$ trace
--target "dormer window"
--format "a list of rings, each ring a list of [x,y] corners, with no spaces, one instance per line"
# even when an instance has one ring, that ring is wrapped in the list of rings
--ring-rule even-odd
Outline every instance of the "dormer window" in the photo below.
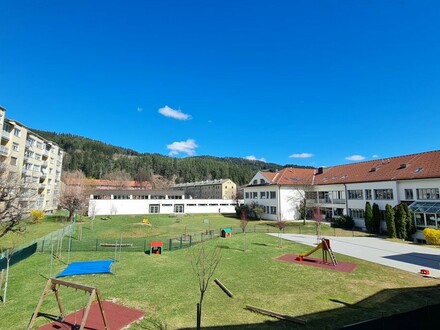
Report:
[[[265,184],[266,183],[264,179],[260,179],[260,184]]]
[[[418,167],[415,171],[415,173],[420,173],[423,169],[423,167]]]

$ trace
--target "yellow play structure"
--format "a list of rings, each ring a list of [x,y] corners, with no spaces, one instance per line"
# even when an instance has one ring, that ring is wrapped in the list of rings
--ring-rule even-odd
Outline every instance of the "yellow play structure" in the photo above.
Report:
[[[331,263],[335,266],[336,266],[337,262],[332,250],[331,249],[330,244],[330,240],[328,239],[322,238],[320,243],[314,248],[306,253],[299,254],[296,258],[296,260],[301,261],[303,261],[303,258],[308,256],[319,250],[322,250],[323,255],[322,259],[324,263],[327,263],[330,256]]]

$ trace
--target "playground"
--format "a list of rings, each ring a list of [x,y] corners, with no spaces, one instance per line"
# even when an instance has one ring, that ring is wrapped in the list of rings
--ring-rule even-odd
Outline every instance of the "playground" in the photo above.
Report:
[[[305,320],[307,329],[321,329],[330,324],[335,328],[381,315],[385,312],[391,314],[424,306],[427,300],[440,301],[440,293],[436,290],[437,282],[421,276],[346,256],[335,250],[334,237],[329,238],[338,265],[345,262],[356,263],[356,269],[351,273],[318,267],[309,267],[304,264],[304,259],[316,258],[322,260],[322,250],[304,256],[302,262],[279,262],[280,256],[306,254],[316,247],[287,241],[279,248],[277,237],[269,236],[265,231],[242,234],[237,220],[219,219],[218,223],[211,219],[209,228],[204,216],[195,219],[183,218],[179,224],[181,231],[174,230],[173,235],[177,232],[188,234],[206,229],[233,227],[232,237],[216,237],[205,242],[207,247],[222,249],[222,259],[214,277],[232,293],[233,297],[228,296],[222,288],[213,282],[206,293],[202,323],[204,327],[240,328],[247,326],[253,329],[306,329],[304,324],[293,322],[287,319]],[[173,218],[149,218],[152,226],[137,226],[143,219],[111,217],[112,219],[95,223],[93,227],[85,223],[82,232],[82,241],[77,237],[73,240],[69,263],[89,261],[118,259],[111,266],[111,273],[61,276],[60,280],[98,289],[102,303],[109,301],[121,306],[144,313],[144,317],[131,323],[129,328],[136,330],[151,328],[187,329],[195,327],[195,310],[199,296],[197,280],[192,269],[187,248],[169,251],[165,240],[153,235],[150,242],[165,242],[165,249],[159,254],[149,254],[150,244],[144,245],[143,240],[133,241],[133,247],[119,248],[115,242],[120,242],[121,231],[114,231],[119,226],[124,227],[123,243],[128,241],[130,231],[142,238],[139,227],[150,233],[164,231],[167,226],[174,227],[175,223]],[[25,329],[35,310],[48,280],[51,259],[50,253],[37,251],[32,256],[13,265],[10,270],[7,302],[0,305],[3,326],[9,329]],[[66,322],[79,324],[88,306],[90,294],[82,290],[63,289],[60,290],[60,300],[64,309]],[[40,312],[55,316],[61,314],[52,290],[42,304]],[[59,257],[52,260],[53,277],[60,274],[68,267],[66,250]],[[104,232],[108,234],[101,240],[114,241],[116,247],[101,248],[96,242],[97,236],[102,237]],[[44,326],[53,321],[42,316],[36,318],[34,329]],[[81,243],[88,240],[93,243],[87,251],[81,248]],[[272,316],[249,310],[246,306],[254,309],[274,312]],[[113,236],[108,235],[112,223]],[[92,306],[88,314],[92,321]],[[104,305],[105,316],[109,314]],[[280,315],[289,317],[280,320]]]

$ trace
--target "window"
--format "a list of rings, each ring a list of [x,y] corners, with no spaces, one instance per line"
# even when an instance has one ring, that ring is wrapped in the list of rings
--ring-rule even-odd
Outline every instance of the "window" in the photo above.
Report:
[[[414,189],[405,189],[404,192],[406,201],[407,200],[412,200],[414,199],[413,190]]]
[[[349,209],[349,215],[353,218],[365,218],[365,213],[363,209]]]
[[[160,208],[158,204],[151,204],[149,207],[149,213],[158,213],[160,212]]]
[[[276,214],[276,207],[275,206],[271,206],[270,209],[270,214]]]
[[[272,191],[270,193],[270,199],[276,199],[276,192]]]
[[[184,213],[184,205],[182,204],[176,204],[174,207],[174,212],[177,213]]]
[[[361,190],[348,190],[348,199],[363,199],[363,191]]]
[[[254,181],[253,179],[253,184],[258,184],[258,180],[256,178]]]
[[[17,128],[14,128],[14,136],[19,137],[21,137],[21,130]]]
[[[266,197],[266,192],[260,192],[260,199],[265,199]]]
[[[12,147],[13,151],[17,151],[18,153],[19,149],[19,144],[14,142]]]
[[[365,199],[368,200],[372,200],[372,193],[371,189],[365,189]]]
[[[392,200],[393,198],[393,190],[391,189],[375,189],[374,192],[374,198],[378,200]]]
[[[11,165],[12,165],[16,166],[17,164],[17,158],[15,157],[11,157],[10,164]]]
[[[417,198],[420,199],[440,199],[440,195],[439,190],[438,188],[426,188],[422,189],[417,189]]]
[[[252,195],[252,199],[257,199],[258,197],[258,193],[257,192],[253,192]]]
[[[260,184],[265,184],[265,180],[264,179],[260,179]]]
[[[249,192],[245,192],[245,198],[248,199],[249,199]]]

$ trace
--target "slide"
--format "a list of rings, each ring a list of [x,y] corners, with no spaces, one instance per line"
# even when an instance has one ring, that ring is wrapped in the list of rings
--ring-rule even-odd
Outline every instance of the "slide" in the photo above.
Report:
[[[312,254],[323,247],[322,246],[323,243],[319,243],[315,248],[308,252],[307,253],[299,254],[299,257],[306,257]]]

